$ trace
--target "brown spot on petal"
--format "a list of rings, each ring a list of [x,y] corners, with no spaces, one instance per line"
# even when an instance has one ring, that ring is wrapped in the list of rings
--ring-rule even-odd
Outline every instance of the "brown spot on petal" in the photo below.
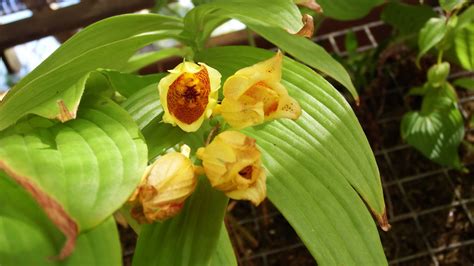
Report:
[[[279,97],[278,93],[277,93],[270,87],[266,83],[262,82],[257,82],[259,83],[254,84],[251,88],[246,91],[245,95],[251,97],[257,102],[262,101],[264,106],[264,115],[267,116],[276,111],[278,107]]]
[[[253,167],[250,165],[247,166],[243,168],[243,169],[239,171],[239,175],[240,175],[244,178],[250,180],[252,177]]]
[[[196,73],[184,73],[177,78],[170,86],[167,96],[167,102],[170,113],[183,123],[191,124],[200,118],[206,109],[209,100],[210,88],[210,81],[207,69],[202,66],[200,71]]]
[[[66,258],[71,255],[75,247],[76,239],[78,235],[78,227],[75,222],[58,202],[43,191],[33,182],[29,178],[18,174],[8,166],[4,162],[0,161],[0,169],[2,169],[29,193],[43,209],[49,218],[66,237],[66,241],[60,253],[56,258],[61,260]]]
[[[304,24],[303,26],[296,34],[307,38],[311,38],[313,36],[314,32],[314,24],[312,16],[308,15],[309,14],[304,14],[302,18],[303,24]]]

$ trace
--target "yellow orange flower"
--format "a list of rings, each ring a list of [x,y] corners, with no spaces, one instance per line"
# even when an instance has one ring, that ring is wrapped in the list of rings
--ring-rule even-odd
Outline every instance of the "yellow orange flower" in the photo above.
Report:
[[[265,61],[256,64],[252,66],[241,69],[226,80],[223,91],[224,97],[222,104],[215,109],[215,114],[220,113],[226,121],[234,128],[239,129],[260,124],[267,121],[279,118],[284,118],[297,119],[301,114],[301,109],[297,101],[290,97],[285,87],[281,83],[282,55],[279,51],[275,56]]]
[[[195,188],[197,183],[197,178],[194,173],[194,167],[190,159],[186,156],[190,155],[176,152],[172,152],[162,156],[153,163],[147,170],[143,176],[141,183],[130,199],[132,205],[132,209],[131,213],[134,218],[141,223],[150,223],[156,221],[162,221],[174,216],[180,212],[184,205],[185,200],[191,195]]]
[[[216,70],[203,63],[196,64],[191,62],[183,62],[170,71],[169,69],[170,74],[160,80],[158,87],[160,95],[160,99],[164,112],[163,121],[173,125],[177,125],[183,130],[187,132],[192,132],[197,131],[205,119],[210,117],[213,109],[217,105],[218,90],[220,87],[221,74]]]
[[[198,158],[201,159],[205,173],[213,187],[224,192],[229,198],[249,200],[256,205],[263,201],[266,196],[266,177],[265,172],[261,164],[261,154],[255,144],[256,140],[236,131],[225,131],[215,137],[213,141],[208,146],[198,149],[197,154]]]

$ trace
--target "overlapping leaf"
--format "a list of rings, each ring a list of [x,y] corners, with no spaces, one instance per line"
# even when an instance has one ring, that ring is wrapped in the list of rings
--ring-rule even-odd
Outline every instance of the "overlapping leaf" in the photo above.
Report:
[[[470,23],[462,28],[458,29],[455,34],[455,49],[458,60],[465,69],[473,71],[474,69],[474,23]]]
[[[288,121],[275,121],[246,132],[257,139],[257,143],[264,151],[264,164],[268,171],[268,196],[294,228],[310,251],[320,264],[337,265],[384,265],[386,262],[374,222],[363,201],[364,200],[385,227],[385,210],[378,170],[370,147],[354,114],[344,99],[330,84],[308,68],[287,58],[284,61],[283,81],[292,96],[299,100],[304,113],[296,122]],[[268,58],[272,55],[270,52],[248,47],[225,47],[210,49],[198,55],[198,59],[221,71],[224,79],[238,69]]]
[[[94,24],[77,34],[63,45],[31,73],[12,89],[0,104],[0,130],[5,129],[26,114],[35,114],[49,118],[56,118],[65,121],[75,117],[77,108],[84,89],[83,83],[87,78],[89,72],[98,68],[108,68],[119,69],[126,64],[128,59],[141,47],[156,40],[166,38],[175,37],[182,28],[182,24],[179,19],[154,15],[125,15],[107,19]]]
[[[40,203],[52,220],[70,238],[74,238],[74,231],[83,231],[93,228],[102,222],[123,204],[136,187],[144,171],[147,159],[147,149],[140,132],[135,123],[126,112],[110,100],[91,95],[82,103],[77,119],[61,124],[55,124],[45,119],[38,117],[26,120],[11,128],[0,133],[0,167],[25,187]],[[65,219],[68,223],[64,229]]]
[[[70,257],[63,261],[51,259],[59,253],[64,237],[61,233],[51,222],[35,201],[24,190],[8,177],[0,173],[0,219],[0,264],[4,266],[29,265],[78,265],[99,266],[104,265],[117,266],[121,265],[121,250],[116,226],[114,221],[111,217],[94,229],[78,237],[76,249]]]

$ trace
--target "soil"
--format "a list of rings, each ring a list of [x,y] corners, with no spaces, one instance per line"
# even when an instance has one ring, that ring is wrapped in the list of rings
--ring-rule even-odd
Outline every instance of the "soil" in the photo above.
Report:
[[[393,228],[388,232],[380,231],[381,240],[387,257],[392,265],[474,265],[474,259],[474,154],[471,148],[461,147],[462,159],[470,173],[446,169],[428,160],[415,150],[404,144],[400,137],[400,121],[404,113],[420,104],[418,99],[405,97],[407,90],[424,82],[426,69],[435,61],[431,58],[423,60],[421,70],[415,66],[415,55],[413,51],[403,46],[396,46],[385,50],[380,54],[375,77],[366,90],[361,91],[360,106],[353,106],[374,151],[381,174],[390,222]],[[230,201],[226,223],[240,265],[317,265],[292,228],[274,206],[267,199],[257,209],[246,202]],[[121,228],[124,256],[124,264],[129,266],[136,237],[131,230]],[[460,107],[467,121],[472,117],[474,109],[474,94],[459,89]],[[466,128],[465,143],[474,143],[474,130]],[[460,72],[454,68],[453,73]]]

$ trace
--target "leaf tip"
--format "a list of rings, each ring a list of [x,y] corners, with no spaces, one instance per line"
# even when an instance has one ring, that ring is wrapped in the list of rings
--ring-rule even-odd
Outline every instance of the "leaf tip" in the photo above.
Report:
[[[76,111],[70,111],[64,102],[64,100],[58,100],[57,102],[59,109],[59,114],[57,115],[57,119],[59,119],[63,123],[76,118]]]
[[[304,14],[302,18],[303,26],[296,34],[297,35],[302,36],[308,38],[312,38],[312,37],[314,33],[314,26],[313,17],[307,14]]]
[[[386,232],[390,230],[391,226],[388,221],[388,219],[386,209],[384,209],[383,213],[381,215],[377,214],[376,213],[376,218],[379,225],[382,230]]]

